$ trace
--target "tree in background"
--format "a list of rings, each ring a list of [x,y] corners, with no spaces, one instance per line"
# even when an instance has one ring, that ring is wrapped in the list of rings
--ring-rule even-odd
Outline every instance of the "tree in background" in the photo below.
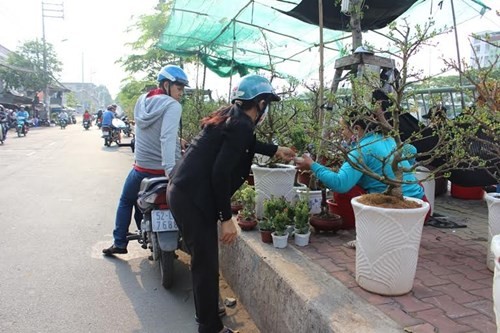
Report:
[[[58,77],[62,70],[62,64],[58,59],[53,47],[50,43],[46,43],[46,55],[47,73],[44,73],[44,63],[43,59],[44,49],[43,43],[36,40],[32,41],[27,41],[17,48],[15,52],[8,54],[7,63],[12,66],[25,69],[30,69],[31,72],[18,71],[7,68],[0,68],[0,74],[7,88],[12,88],[16,89],[23,88],[28,92],[32,94],[37,91],[43,91],[45,87],[54,82],[55,77]]]
[[[78,105],[78,101],[76,97],[74,92],[70,92],[65,94],[66,96],[66,106],[73,108],[74,108]]]

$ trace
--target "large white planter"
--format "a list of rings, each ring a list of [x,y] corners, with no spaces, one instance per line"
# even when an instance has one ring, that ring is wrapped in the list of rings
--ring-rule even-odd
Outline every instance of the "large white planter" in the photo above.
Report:
[[[430,179],[422,182],[422,186],[424,187],[425,195],[430,204],[431,214],[431,216],[434,212],[435,190],[435,181],[434,179]],[[430,170],[424,167],[420,166],[416,168],[416,178],[419,180],[425,179],[429,176]]]
[[[356,224],[356,280],[360,287],[371,292],[383,295],[399,295],[406,294],[412,289],[417,266],[418,256],[424,219],[429,208],[429,204],[418,199],[406,198],[420,203],[423,207],[411,209],[393,209],[369,206],[359,203],[359,196],[351,200],[354,211]]]
[[[491,242],[489,249],[493,254],[495,259],[493,263],[495,267],[494,271],[493,284],[493,297],[494,311],[496,319],[497,331],[500,326],[500,260],[500,235],[496,235],[492,237]]]
[[[500,193],[486,193],[484,197],[487,203],[488,209],[488,226],[489,234],[488,232],[487,262],[487,266],[490,271],[494,271],[495,267],[495,258],[494,254],[491,250],[491,244],[492,238],[496,235],[500,234]]]
[[[317,214],[321,213],[322,190],[310,190],[306,189],[299,189],[297,190],[300,200],[308,200],[310,209],[309,213],[312,214]]]
[[[263,217],[263,204],[264,200],[269,199],[273,196],[276,197],[284,197],[287,201],[291,202],[295,195],[293,187],[296,171],[295,166],[291,165],[279,164],[280,168],[273,168],[261,167],[253,164],[251,168],[253,173],[256,193],[256,215],[259,219]]]

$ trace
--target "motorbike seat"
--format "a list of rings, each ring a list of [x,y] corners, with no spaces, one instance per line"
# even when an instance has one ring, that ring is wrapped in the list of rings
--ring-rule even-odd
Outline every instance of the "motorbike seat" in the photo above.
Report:
[[[155,177],[153,178],[147,178],[142,180],[140,190],[138,194],[137,205],[142,210],[146,209],[151,206],[152,203],[161,204],[166,203],[166,190],[168,183],[167,177]]]

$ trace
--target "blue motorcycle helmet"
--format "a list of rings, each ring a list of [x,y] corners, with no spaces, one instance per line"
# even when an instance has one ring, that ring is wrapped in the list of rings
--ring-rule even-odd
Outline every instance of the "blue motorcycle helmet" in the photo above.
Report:
[[[167,80],[176,84],[180,84],[184,86],[189,87],[189,81],[187,76],[183,69],[178,66],[174,65],[167,65],[162,68],[159,72],[157,77],[157,81],[160,82]]]
[[[233,105],[236,100],[247,101],[255,99],[261,95],[268,95],[269,101],[280,101],[280,97],[276,94],[269,81],[265,78],[259,75],[250,74],[242,77],[238,85],[233,88],[231,94],[231,102]]]

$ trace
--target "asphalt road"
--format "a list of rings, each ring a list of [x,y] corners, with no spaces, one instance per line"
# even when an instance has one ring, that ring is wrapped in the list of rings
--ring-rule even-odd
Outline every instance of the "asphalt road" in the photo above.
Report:
[[[110,259],[102,256],[101,250],[111,245],[115,211],[123,182],[133,162],[133,156],[129,147],[105,147],[96,126],[85,132],[80,122],[63,130],[56,127],[32,129],[26,137],[17,138],[11,130],[5,143],[0,148],[0,273],[0,332],[140,332],[185,333],[197,331],[189,271],[186,263],[176,262],[175,286],[169,292],[161,286],[158,264],[148,260],[148,252],[134,242],[129,245],[129,254]]]

